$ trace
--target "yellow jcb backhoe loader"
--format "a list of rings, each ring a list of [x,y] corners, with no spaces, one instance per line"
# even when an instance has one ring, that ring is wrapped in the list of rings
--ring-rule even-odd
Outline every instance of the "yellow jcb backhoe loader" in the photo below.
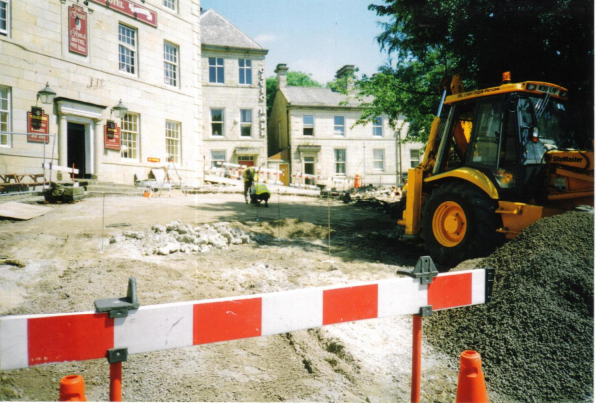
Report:
[[[404,239],[421,239],[434,261],[444,265],[453,265],[466,259],[488,255],[505,240],[514,238],[525,228],[541,218],[561,213],[581,205],[594,206],[593,150],[578,150],[568,132],[566,120],[567,89],[553,84],[534,81],[510,83],[510,73],[505,72],[502,85],[481,90],[465,92],[458,76],[444,79],[440,88],[443,93],[437,116],[432,125],[422,161],[416,168],[409,170],[403,201],[405,207],[398,224],[405,227]]]

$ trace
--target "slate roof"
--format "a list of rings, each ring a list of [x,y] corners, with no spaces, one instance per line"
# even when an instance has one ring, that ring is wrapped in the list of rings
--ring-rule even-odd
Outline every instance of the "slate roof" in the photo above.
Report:
[[[345,95],[340,93],[334,92],[329,88],[307,87],[287,86],[281,89],[282,92],[289,104],[293,106],[330,107],[359,107],[361,102],[354,98],[349,98]],[[372,97],[366,97],[363,102],[368,102],[372,100]],[[339,106],[341,102],[347,102],[347,104]]]
[[[214,10],[210,9],[203,12],[200,17],[201,23],[201,44],[208,45],[228,47],[244,49],[260,50],[265,51],[262,47]]]

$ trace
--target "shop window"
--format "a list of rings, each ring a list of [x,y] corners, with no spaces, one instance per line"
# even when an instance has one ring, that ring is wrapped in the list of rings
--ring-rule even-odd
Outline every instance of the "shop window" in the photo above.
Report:
[[[167,85],[178,87],[178,57],[179,49],[176,45],[166,42],[164,44],[164,80]]]
[[[373,149],[373,170],[376,171],[384,171],[384,160],[385,150],[383,149]]]
[[[181,146],[180,142],[181,132],[181,123],[172,121],[166,121],[166,149],[169,160],[170,159],[175,163],[181,163],[180,152]]]
[[[0,86],[0,146],[9,147],[11,143],[11,133],[10,135],[11,127],[11,111],[10,98],[11,92],[9,87]]]
[[[303,135],[308,136],[313,136],[314,134],[314,116],[312,115],[304,115],[303,118]]]
[[[336,149],[334,150],[335,162],[335,171],[336,175],[346,175],[346,150],[344,149]]]
[[[127,159],[138,159],[139,126],[139,115],[131,113],[127,113],[121,121],[121,157]]]
[[[214,168],[221,168],[226,161],[226,151],[224,150],[211,150],[211,167]]]
[[[252,63],[250,59],[238,59],[239,69],[239,84],[243,84],[252,85]]]
[[[374,118],[373,125],[373,136],[380,137],[384,136],[383,135],[383,118],[381,116]]]
[[[136,30],[121,24],[119,24],[119,70],[132,74],[136,74],[136,58],[137,34]]]
[[[213,136],[224,136],[224,109],[211,109],[211,132]]]
[[[345,134],[345,117],[343,116],[334,116],[334,134],[337,135],[344,136]]]
[[[250,109],[243,109],[241,110],[240,110],[241,132],[241,136],[247,137],[251,137],[252,135],[252,110]]]
[[[209,57],[209,83],[217,83],[224,84],[224,59],[215,57]]]

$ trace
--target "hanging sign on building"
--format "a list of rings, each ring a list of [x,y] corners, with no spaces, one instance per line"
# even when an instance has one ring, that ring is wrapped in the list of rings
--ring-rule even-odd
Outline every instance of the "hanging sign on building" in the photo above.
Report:
[[[105,126],[105,149],[119,150],[121,149],[120,132],[120,128],[112,121],[107,121],[107,124]]]
[[[157,28],[157,13],[134,3],[128,0],[91,0],[94,2],[105,6],[139,21]]]
[[[49,140],[49,119],[48,115],[44,114],[43,109],[38,107],[32,107],[31,112],[27,112],[28,132],[33,134],[28,134],[27,138],[28,142],[33,142],[44,143],[48,144]]]
[[[88,40],[87,25],[88,19],[87,13],[83,7],[73,4],[69,9],[69,51],[75,53],[85,56],[88,56]]]
[[[153,162],[157,163],[160,162],[160,158],[150,157],[147,158],[148,162]]]

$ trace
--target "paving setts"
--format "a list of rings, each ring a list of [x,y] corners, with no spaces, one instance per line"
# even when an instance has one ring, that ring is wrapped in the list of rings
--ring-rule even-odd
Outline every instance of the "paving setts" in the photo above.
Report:
[[[428,341],[453,356],[458,357],[461,351],[473,349],[481,353],[488,387],[522,402],[591,402],[593,398],[593,310],[594,288],[593,278],[594,262],[594,215],[586,212],[571,212],[543,219],[524,230],[522,234],[479,263],[478,267],[496,267],[496,279],[491,302],[484,305],[440,312],[424,320],[424,335]]]
[[[120,235],[111,237],[110,244],[116,244],[131,240],[142,241],[142,247],[145,255],[168,255],[174,253],[206,253],[213,249],[225,249],[232,245],[238,245],[252,242],[251,236],[238,228],[231,228],[228,222],[221,222],[194,227],[189,224],[184,224],[180,221],[174,221],[165,225],[155,225],[148,231],[125,231]]]

